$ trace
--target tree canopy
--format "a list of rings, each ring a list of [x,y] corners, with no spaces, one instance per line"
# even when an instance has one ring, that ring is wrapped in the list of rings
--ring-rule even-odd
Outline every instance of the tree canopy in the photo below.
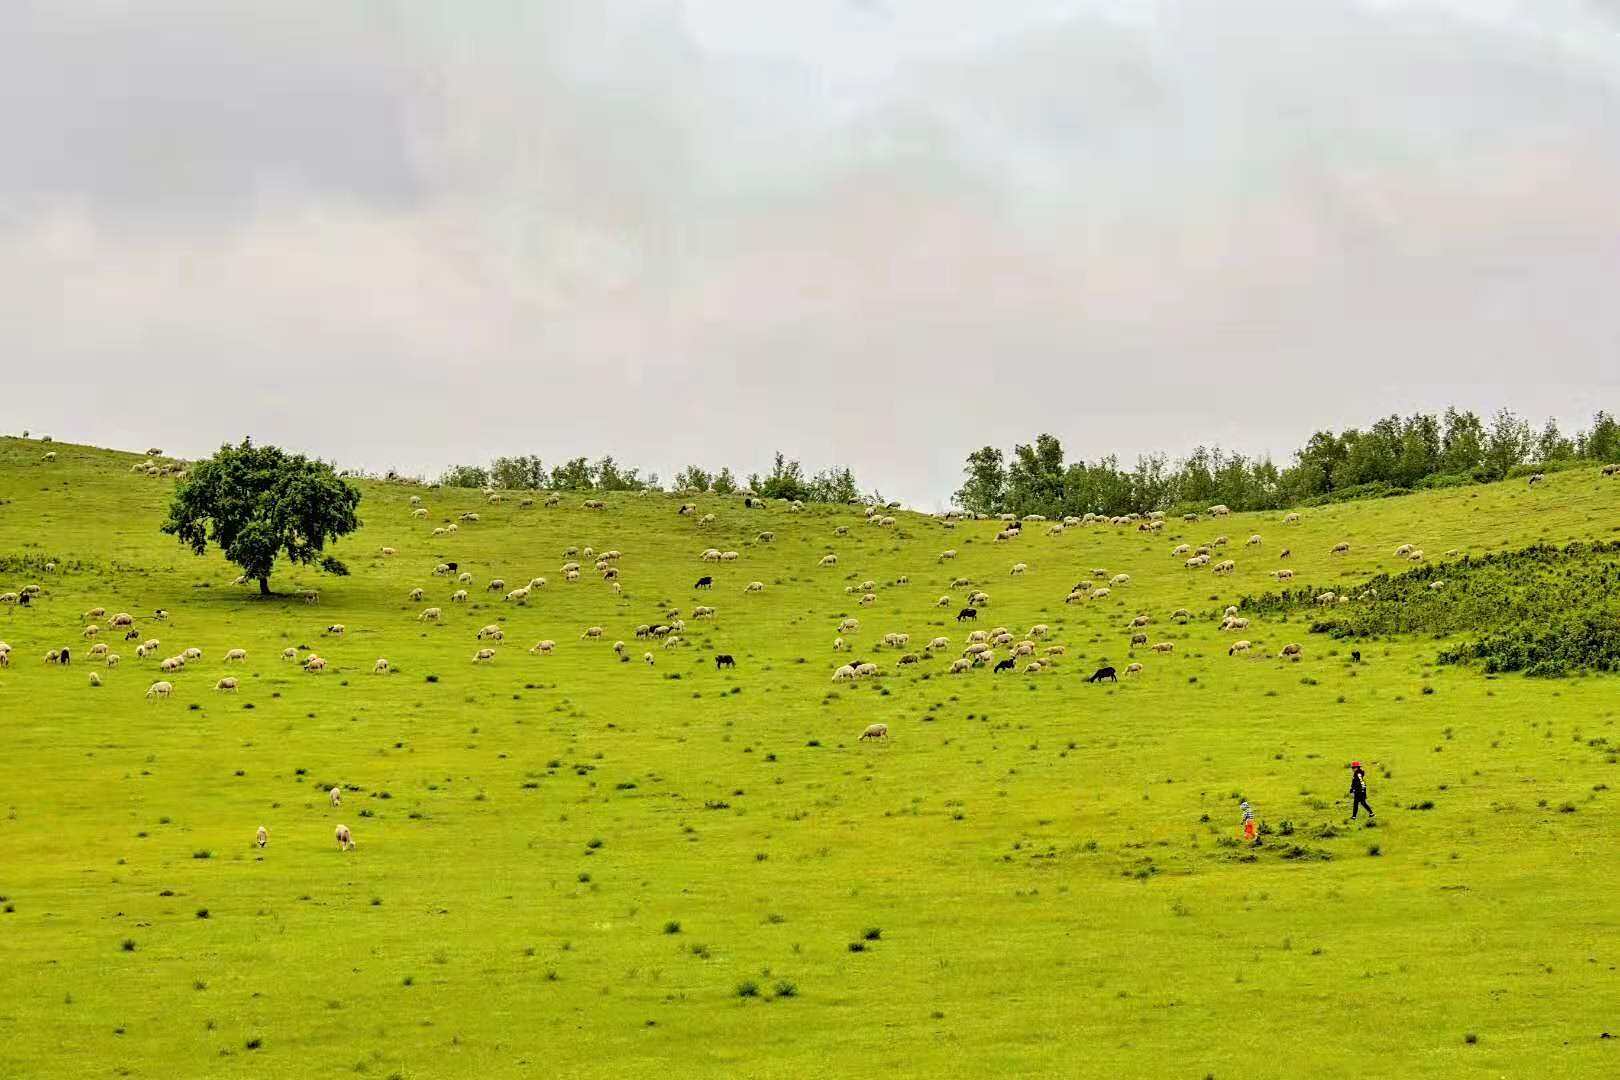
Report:
[[[1016,445],[1009,456],[991,445],[972,451],[964,461],[964,484],[955,494],[955,503],[970,512],[1063,515],[1091,512],[1110,514],[1198,508],[1221,502],[1236,510],[1259,510],[1348,498],[1393,494],[1419,487],[1443,487],[1499,480],[1529,467],[1544,468],[1583,461],[1620,461],[1620,424],[1607,412],[1597,412],[1590,430],[1567,437],[1550,418],[1539,432],[1505,408],[1486,421],[1473,412],[1449,408],[1442,413],[1383,417],[1364,429],[1316,432],[1294,454],[1294,464],[1281,469],[1267,458],[1252,458],[1202,446],[1175,463],[1163,454],[1142,455],[1131,469],[1110,454],[1095,461],[1066,461],[1058,439],[1042,433],[1029,445]]]
[[[316,564],[329,573],[346,574],[348,569],[335,558],[321,555],[327,542],[354,531],[360,523],[355,513],[362,493],[339,477],[330,465],[286,452],[276,446],[254,446],[249,438],[236,447],[224,445],[211,459],[195,464],[177,487],[163,529],[201,556],[212,541],[247,577],[258,580],[261,594],[270,594],[268,582],[277,559],[283,557],[296,564]]]

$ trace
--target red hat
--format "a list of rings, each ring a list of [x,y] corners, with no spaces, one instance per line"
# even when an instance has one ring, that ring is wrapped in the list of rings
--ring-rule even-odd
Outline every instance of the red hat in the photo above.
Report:
[[[1348,767],[1358,769],[1363,767],[1361,762],[1358,760],[1354,760],[1350,762]]]

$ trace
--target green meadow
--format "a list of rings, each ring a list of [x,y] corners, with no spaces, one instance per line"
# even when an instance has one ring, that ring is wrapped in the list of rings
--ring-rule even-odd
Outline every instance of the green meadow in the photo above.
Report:
[[[0,607],[0,638],[13,648],[0,682],[0,1077],[710,1077],[1005,1076],[1203,1078],[1620,1076],[1620,993],[1619,683],[1613,675],[1536,679],[1435,663],[1450,638],[1387,635],[1357,642],[1308,633],[1308,613],[1257,617],[1237,635],[1218,629],[1223,607],[1276,588],[1271,571],[1337,590],[1407,566],[1398,545],[1478,555],[1536,544],[1620,539],[1620,482],[1595,470],[1303,510],[1168,523],[1160,533],[1100,524],[995,541],[1000,525],[896,512],[893,526],[869,524],[858,507],[745,508],[740,498],[698,497],[707,525],[662,494],[491,503],[478,491],[362,482],[361,529],[332,547],[350,577],[279,566],[266,600],[214,551],[200,559],[159,531],[174,482],[130,471],[142,454],[0,439],[0,593],[40,585],[33,605]],[[1049,671],[947,674],[973,627],[954,618],[974,588],[988,593],[977,627],[1051,628],[1039,647],[1065,646]],[[162,650],[146,660],[101,621],[116,668],[90,658],[83,614],[127,611]],[[619,549],[620,594],[584,563],[579,582],[563,580],[566,548]],[[1221,536],[1233,574],[1186,569],[1170,549]],[[1348,820],[1348,760],[1365,761],[1376,824]],[[201,648],[164,700],[146,699],[161,657]],[[688,623],[675,648],[633,636],[677,608]],[[1131,576],[1102,599],[1064,602],[1096,570]],[[1258,846],[1237,843],[1240,799],[1264,824]],[[852,658],[877,664],[878,677],[834,683],[833,670]],[[474,663],[480,627],[502,627],[493,662]],[[520,605],[487,586],[548,578]],[[1135,615],[1170,654],[1128,645]],[[281,658],[287,648],[329,661],[319,675]],[[847,654],[832,651],[845,617],[860,619]],[[1122,672],[1118,684],[1085,682],[1105,662]],[[951,648],[900,667],[937,635]],[[709,547],[739,552],[735,562],[700,562]],[[906,650],[879,647],[884,633],[910,634]],[[870,723],[888,724],[887,741],[858,739]],[[338,823],[352,828],[355,851],[333,842]],[[472,583],[433,573],[452,560]]]

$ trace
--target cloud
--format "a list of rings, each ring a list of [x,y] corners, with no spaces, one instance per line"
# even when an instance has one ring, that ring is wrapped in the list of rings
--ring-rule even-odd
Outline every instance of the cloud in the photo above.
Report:
[[[610,453],[667,475],[688,460],[756,467],[779,445],[814,465],[847,461],[864,482],[927,506],[948,496],[968,448],[1055,431],[1073,454],[1184,448],[1214,438],[1243,450],[1286,450],[1317,427],[1450,402],[1577,418],[1618,389],[1609,351],[1620,321],[1603,293],[1620,268],[1618,53],[1597,4],[1330,3],[983,5],[957,0],[775,9],[718,0],[685,5],[607,1],[535,5],[238,8],[29,3],[0,47],[0,348],[27,425],[67,437],[199,451],[246,432],[362,465],[430,469],[499,452]]]

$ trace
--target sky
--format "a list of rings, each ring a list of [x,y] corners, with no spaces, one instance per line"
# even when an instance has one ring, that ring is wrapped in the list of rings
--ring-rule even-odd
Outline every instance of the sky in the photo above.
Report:
[[[946,504],[971,449],[1059,435],[1071,459],[1213,445],[1285,459],[1311,432],[1449,404],[1577,423],[1620,402],[1620,0],[488,0],[449,2],[10,0],[0,51],[0,430],[197,456],[246,434],[356,467],[426,473],[507,453],[615,458],[668,478],[685,463],[763,470],[778,446],[808,466],[851,465],[862,485],[926,510]]]

